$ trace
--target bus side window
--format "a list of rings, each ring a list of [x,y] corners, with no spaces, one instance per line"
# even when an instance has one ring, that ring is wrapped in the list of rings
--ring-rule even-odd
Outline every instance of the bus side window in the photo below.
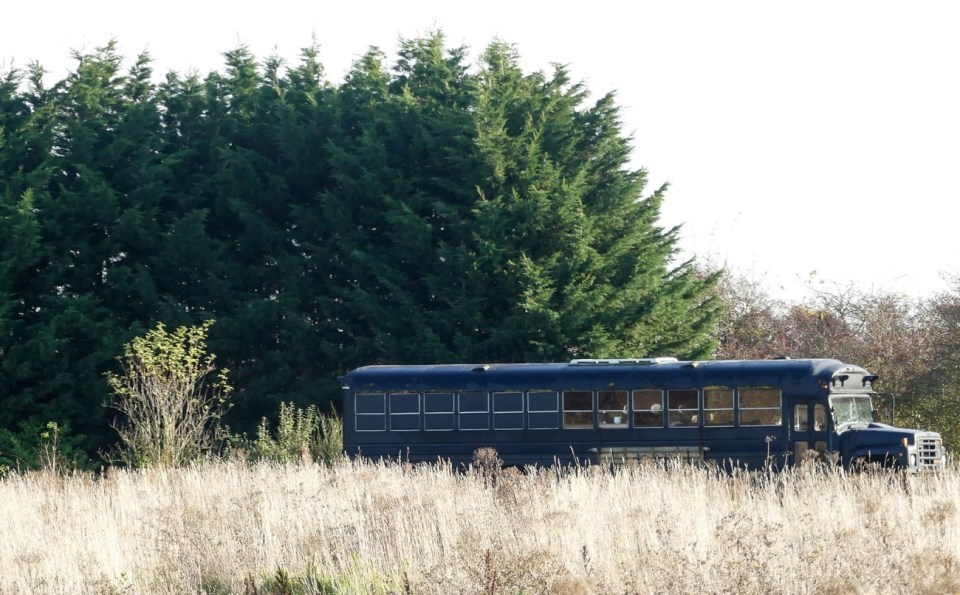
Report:
[[[493,426],[495,430],[503,429],[512,430],[516,430],[523,429],[523,392],[498,392],[493,394],[493,415],[494,419]]]
[[[697,426],[699,422],[699,406],[698,393],[697,389],[681,389],[667,391],[669,418],[669,426],[674,427]]]
[[[386,431],[386,397],[385,393],[372,393],[370,394],[358,393],[355,396],[355,429],[358,431]]]
[[[558,429],[560,425],[559,402],[559,394],[555,391],[531,390],[527,394],[528,425],[529,429]]]
[[[451,431],[455,429],[454,406],[454,393],[425,393],[423,397],[424,399],[424,429],[428,431]]]
[[[781,395],[778,388],[756,387],[754,388],[738,388],[739,400],[739,422],[741,426],[782,426],[781,407]]]
[[[592,391],[563,391],[563,424],[564,428],[582,429],[589,428],[593,428],[593,395]]]
[[[634,427],[649,427],[662,428],[664,424],[663,395],[661,390],[632,390]]]
[[[420,429],[420,401],[418,393],[410,393],[400,392],[400,393],[389,393],[390,425],[390,431],[416,431]]]
[[[459,394],[459,430],[485,430],[489,429],[489,398],[486,392],[472,391],[464,391]]]
[[[704,426],[734,426],[734,412],[733,408],[734,398],[734,392],[731,388],[712,387],[703,389],[704,401]]]
[[[825,406],[821,404],[816,404],[814,407],[814,431],[827,431],[827,419]]]
[[[795,404],[794,417],[794,431],[806,431],[808,427],[807,411],[808,407],[806,403]]]
[[[598,405],[600,425],[604,427],[617,427],[624,428],[628,426],[627,415],[627,391],[623,390],[602,390],[598,392]]]

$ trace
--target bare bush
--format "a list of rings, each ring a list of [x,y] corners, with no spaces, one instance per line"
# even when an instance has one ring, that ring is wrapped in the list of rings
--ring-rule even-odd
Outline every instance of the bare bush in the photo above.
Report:
[[[788,305],[771,299],[756,280],[729,272],[718,287],[726,313],[719,327],[718,358],[749,359],[775,356],[833,358],[863,366],[880,377],[879,394],[874,404],[884,421],[940,431],[950,445],[955,445],[960,437],[960,402],[954,395],[960,394],[960,374],[955,373],[960,333],[956,331],[960,317],[960,281],[952,292],[927,300],[913,300],[901,294],[879,291],[866,292],[857,286],[823,285],[813,288],[812,296],[803,303]]]

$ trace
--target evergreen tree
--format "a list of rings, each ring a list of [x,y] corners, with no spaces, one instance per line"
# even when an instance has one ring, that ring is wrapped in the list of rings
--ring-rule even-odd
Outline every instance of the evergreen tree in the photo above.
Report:
[[[0,423],[6,426],[60,422],[87,437],[86,445],[90,450],[104,443],[106,428],[101,407],[105,386],[102,374],[112,356],[113,342],[117,337],[117,326],[103,297],[111,265],[123,257],[113,230],[121,209],[118,192],[101,171],[110,168],[103,153],[116,129],[123,106],[118,56],[113,43],[88,55],[76,55],[78,67],[68,78],[49,90],[42,87],[42,71],[34,69],[30,78],[29,119],[23,128],[44,131],[20,137],[17,148],[33,169],[19,168],[7,196],[22,190],[17,219],[23,232],[12,237],[22,255],[11,290],[17,297],[17,312],[10,318],[10,346],[2,363],[5,390]]]
[[[579,355],[649,354],[710,355],[719,306],[711,297],[716,277],[700,277],[690,262],[671,268],[677,232],[656,227],[663,188],[644,198],[645,172],[628,170],[629,142],[620,132],[618,111],[610,95],[585,108],[586,90],[570,83],[562,68],[551,77],[522,74],[515,50],[503,43],[490,46],[480,75],[471,75],[464,65],[464,49],[445,50],[440,33],[426,38],[404,42],[394,72],[387,72],[384,55],[374,49],[357,62],[337,96],[342,132],[330,154],[335,185],[322,195],[315,236],[328,239],[325,258],[333,297],[327,317],[346,348],[341,360],[349,365],[377,362],[556,359]]]
[[[701,278],[690,262],[671,265],[676,252],[676,229],[664,230],[656,225],[665,187],[644,198],[647,173],[628,169],[629,141],[620,131],[619,113],[610,94],[585,108],[586,91],[581,84],[571,84],[565,70],[558,66],[552,76],[522,74],[514,48],[494,42],[484,56],[478,113],[478,139],[490,173],[480,186],[474,247],[480,280],[472,285],[490,287],[485,331],[477,345],[482,356],[513,361],[586,357],[665,355],[708,357],[712,353],[719,306],[712,294],[716,277]]]

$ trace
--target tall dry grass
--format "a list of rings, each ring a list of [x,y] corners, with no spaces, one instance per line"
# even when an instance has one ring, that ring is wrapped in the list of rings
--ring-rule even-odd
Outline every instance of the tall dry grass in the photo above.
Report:
[[[907,478],[882,474],[855,476],[799,471],[769,478],[755,475],[723,477],[702,469],[638,467],[611,473],[592,468],[568,472],[456,474],[444,468],[341,462],[332,466],[210,463],[183,470],[120,471],[105,479],[84,475],[65,477],[41,473],[0,479],[0,592],[5,593],[627,593],[960,593],[960,476],[955,470],[939,476]]]

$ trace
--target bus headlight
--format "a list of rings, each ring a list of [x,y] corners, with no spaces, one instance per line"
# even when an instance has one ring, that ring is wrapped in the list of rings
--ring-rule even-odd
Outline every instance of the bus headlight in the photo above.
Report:
[[[917,459],[915,454],[911,454],[910,457],[910,467],[916,467],[917,463]]]

